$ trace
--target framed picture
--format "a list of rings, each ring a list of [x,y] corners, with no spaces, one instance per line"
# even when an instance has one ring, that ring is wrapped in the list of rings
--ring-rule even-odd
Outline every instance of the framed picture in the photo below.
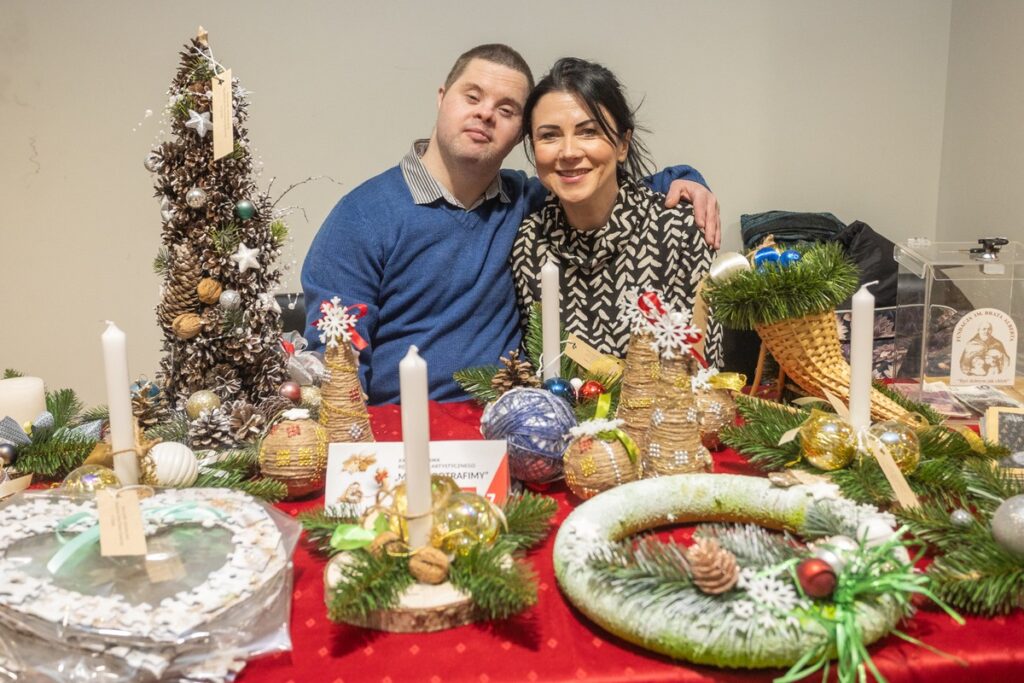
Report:
[[[999,464],[1015,476],[1024,480],[1024,408],[993,407],[986,409],[984,423],[984,435],[986,439],[1007,447],[1009,451],[1009,455],[1001,460]]]

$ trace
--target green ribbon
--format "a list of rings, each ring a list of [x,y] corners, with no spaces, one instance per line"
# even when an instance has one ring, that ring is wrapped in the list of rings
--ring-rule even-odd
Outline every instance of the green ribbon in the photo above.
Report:
[[[629,435],[620,429],[614,429],[597,433],[597,437],[606,441],[616,439],[621,443],[626,451],[631,463],[636,463],[639,456],[639,450],[636,444]],[[605,419],[610,411],[612,399],[611,394],[606,392],[601,394],[597,401],[595,411],[595,419]]]
[[[75,564],[84,558],[94,544],[99,541],[100,532],[98,522],[85,531],[78,534],[68,542],[62,535],[69,527],[86,518],[96,517],[95,512],[79,512],[64,518],[57,526],[55,533],[63,546],[51,558],[47,564],[48,571],[55,575],[67,566]],[[156,517],[168,517],[172,523],[202,522],[211,518],[224,519],[226,515],[213,507],[192,503],[180,503],[172,505],[155,507],[143,511],[143,516],[148,519]]]

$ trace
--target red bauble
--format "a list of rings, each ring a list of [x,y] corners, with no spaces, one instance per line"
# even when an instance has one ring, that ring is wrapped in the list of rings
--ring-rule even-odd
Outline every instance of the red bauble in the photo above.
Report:
[[[807,595],[813,598],[824,598],[832,595],[837,583],[837,578],[831,566],[821,558],[810,558],[802,561],[797,567],[797,578],[802,588]]]
[[[601,394],[605,392],[605,387],[599,382],[595,380],[588,380],[581,386],[578,392],[578,400],[581,402],[595,401],[599,398]]]
[[[301,387],[296,381],[286,381],[279,387],[279,394],[283,397],[292,401],[297,404],[301,399]]]

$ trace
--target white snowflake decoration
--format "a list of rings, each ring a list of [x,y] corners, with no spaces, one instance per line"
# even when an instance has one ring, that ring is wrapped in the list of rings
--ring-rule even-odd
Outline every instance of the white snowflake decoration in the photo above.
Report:
[[[654,337],[654,344],[662,357],[667,360],[686,355],[691,352],[692,344],[699,340],[701,333],[700,329],[690,324],[691,312],[686,309],[672,311],[656,318],[650,326]]]
[[[620,295],[618,301],[622,315],[626,320],[631,331],[635,333],[652,332],[650,314],[640,307],[640,298],[643,294],[650,293],[656,296],[659,301],[664,301],[664,295],[660,290],[652,289],[641,290],[635,287],[631,287],[623,290]]]
[[[691,384],[694,392],[710,389],[711,388],[710,379],[720,372],[715,368],[700,368],[696,374],[691,377]]]
[[[741,572],[738,585],[745,590],[755,605],[768,610],[774,610],[778,613],[786,614],[794,610],[800,601],[792,585],[779,579],[772,575],[762,574],[751,568],[743,568]]]
[[[592,419],[583,422],[569,430],[570,434],[575,438],[586,436],[594,436],[600,433],[605,432],[613,431],[617,429],[622,425],[624,421],[620,419]]]
[[[314,323],[320,331],[319,340],[330,348],[336,348],[339,344],[339,340],[350,341],[352,332],[356,323],[357,318],[340,305],[340,297],[333,297],[329,304],[321,305],[322,317]]]

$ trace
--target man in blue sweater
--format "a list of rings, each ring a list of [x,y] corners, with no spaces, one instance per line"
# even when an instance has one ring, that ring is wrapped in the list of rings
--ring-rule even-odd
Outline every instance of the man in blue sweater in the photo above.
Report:
[[[313,241],[302,270],[310,349],[320,348],[319,332],[312,324],[320,316],[319,303],[338,295],[343,305],[366,304],[366,312],[356,327],[368,344],[360,353],[360,378],[372,405],[399,401],[398,362],[414,343],[429,365],[430,400],[457,401],[467,397],[451,376],[461,368],[497,363],[498,358],[520,345],[521,335],[509,258],[514,236],[524,217],[541,206],[547,193],[539,181],[520,171],[500,170],[501,163],[521,138],[522,108],[534,82],[529,68],[519,53],[504,45],[481,45],[460,56],[439,91],[437,120],[430,140],[418,140],[400,164],[356,187],[335,206]],[[699,173],[685,165],[665,170],[649,180],[653,189],[667,192],[669,207],[684,198],[694,203],[710,244],[718,245],[718,206]]]

